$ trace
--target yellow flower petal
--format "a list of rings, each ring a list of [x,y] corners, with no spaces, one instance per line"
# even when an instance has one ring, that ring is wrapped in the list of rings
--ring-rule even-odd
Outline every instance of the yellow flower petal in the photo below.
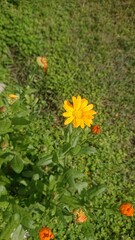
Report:
[[[88,102],[88,99],[87,101],[84,97],[84,99],[82,99],[81,105],[81,109],[85,108],[87,106]]]
[[[89,128],[92,123],[92,120],[87,118],[84,118],[84,122]]]
[[[69,103],[66,99],[64,102],[63,108],[64,106],[64,109],[68,112],[72,112],[74,110],[72,105],[70,103],[70,101]]]
[[[67,119],[64,123],[64,125],[67,125],[73,121],[74,117],[71,117]]]
[[[77,98],[73,96],[72,98],[73,104],[74,109],[78,110],[80,108],[81,104],[81,97],[79,96],[77,96]]]
[[[62,115],[65,117],[71,117],[72,116],[72,112],[64,112]]]
[[[94,105],[92,104],[90,104],[84,108],[83,111],[91,111],[89,110],[93,109]]]

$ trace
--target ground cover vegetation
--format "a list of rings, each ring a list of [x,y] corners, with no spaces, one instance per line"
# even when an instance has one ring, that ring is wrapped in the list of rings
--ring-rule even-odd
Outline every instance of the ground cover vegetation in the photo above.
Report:
[[[134,117],[133,113],[134,99],[135,49],[134,45],[135,29],[134,0],[120,1],[57,0],[24,0],[0,0],[0,167],[0,239],[24,240],[22,239],[37,240],[63,239],[70,240],[84,239],[107,240],[135,240],[135,220],[134,216],[135,200],[134,128]],[[40,56],[45,57],[44,61],[41,60]]]

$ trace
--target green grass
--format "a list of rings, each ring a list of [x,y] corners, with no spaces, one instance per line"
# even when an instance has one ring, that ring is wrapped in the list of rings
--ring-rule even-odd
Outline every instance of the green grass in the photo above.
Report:
[[[135,143],[134,136],[134,120],[133,116],[134,104],[134,84],[135,62],[135,50],[134,45],[135,31],[134,24],[135,20],[133,0],[120,1],[95,1],[81,0],[77,1],[71,0],[67,1],[61,0],[27,0],[23,1],[19,0],[1,0],[0,7],[0,34],[1,38],[0,45],[0,82],[7,84],[7,88],[16,91],[26,92],[27,85],[37,90],[35,94],[39,99],[37,105],[33,107],[33,111],[38,114],[47,123],[49,134],[54,133],[54,125],[57,129],[61,129],[63,120],[61,116],[63,100],[66,99],[70,100],[72,95],[80,95],[87,98],[90,102],[94,103],[98,113],[94,122],[102,126],[102,135],[93,137],[93,143],[98,149],[96,154],[86,159],[86,167],[90,172],[89,178],[92,183],[107,184],[108,191],[100,198],[96,199],[95,204],[96,209],[93,214],[93,220],[95,236],[95,240],[134,240],[135,236],[135,220],[110,211],[98,209],[104,204],[105,208],[117,207],[123,202],[131,202],[135,204],[135,187],[134,189],[135,176],[134,153],[133,148]],[[36,65],[36,57],[41,55],[48,57],[48,70],[46,76]],[[61,236],[65,235],[65,239],[79,239],[79,228],[76,230],[70,225]],[[55,133],[54,139],[61,141],[60,133]],[[71,234],[68,233],[71,227]]]

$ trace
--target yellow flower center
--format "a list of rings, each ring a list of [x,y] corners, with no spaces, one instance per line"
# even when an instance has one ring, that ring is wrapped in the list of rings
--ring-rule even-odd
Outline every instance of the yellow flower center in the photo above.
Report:
[[[74,110],[73,115],[74,117],[78,118],[82,118],[82,111],[80,110]]]

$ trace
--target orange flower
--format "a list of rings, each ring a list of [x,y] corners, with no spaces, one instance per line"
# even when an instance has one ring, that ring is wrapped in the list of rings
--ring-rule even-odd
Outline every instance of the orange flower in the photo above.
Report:
[[[41,230],[39,232],[39,239],[42,240],[47,240],[54,239],[54,235],[51,231],[50,228],[46,227],[45,227],[41,228]]]
[[[100,126],[98,125],[94,125],[94,127],[93,125],[91,129],[92,133],[96,134],[100,134],[101,130]]]
[[[43,57],[39,57],[41,56],[37,57],[37,62],[40,67],[44,68],[45,73],[47,70],[48,65],[47,58]]]
[[[86,221],[87,220],[87,216],[85,214],[82,209],[78,209],[80,210],[73,210],[73,212],[75,216],[75,221],[78,223],[82,223]]]
[[[132,205],[133,204],[128,203],[124,203],[120,205],[119,210],[121,214],[128,216],[134,216],[134,211],[135,211]]]

